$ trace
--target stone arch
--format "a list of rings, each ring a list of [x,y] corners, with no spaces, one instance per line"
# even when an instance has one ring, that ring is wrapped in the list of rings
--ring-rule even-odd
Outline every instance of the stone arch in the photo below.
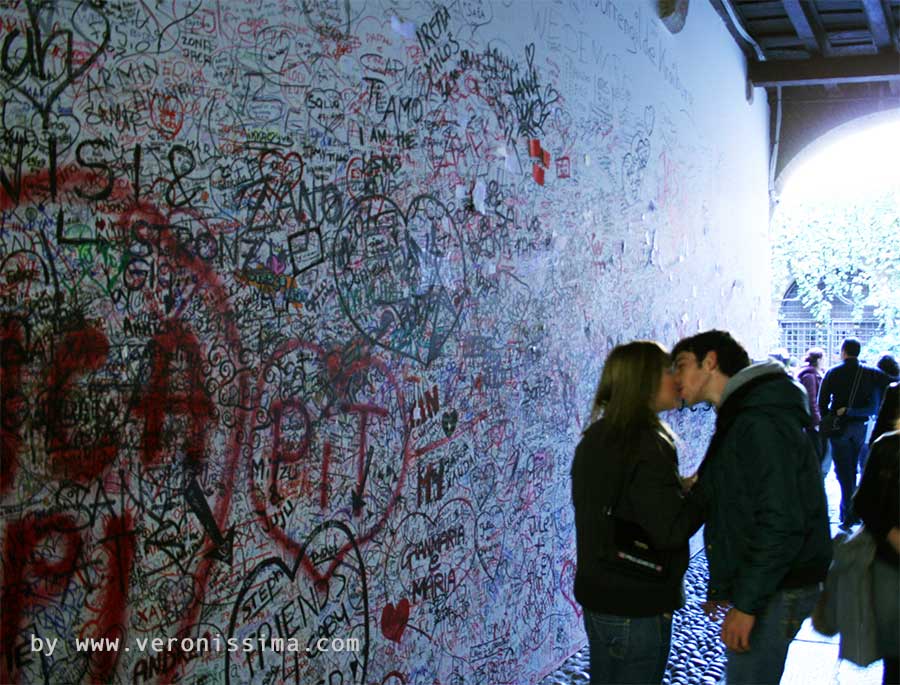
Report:
[[[789,124],[786,120],[782,133],[782,142],[787,142],[779,156],[774,185],[776,193],[780,195],[791,175],[808,159],[837,140],[858,131],[883,123],[893,121],[900,125],[900,100],[896,100],[892,108],[872,113],[858,114],[850,110],[814,115],[809,112],[804,114],[794,113]],[[805,130],[798,130],[798,119],[806,119],[809,128]],[[788,119],[788,105],[786,104],[785,118]]]

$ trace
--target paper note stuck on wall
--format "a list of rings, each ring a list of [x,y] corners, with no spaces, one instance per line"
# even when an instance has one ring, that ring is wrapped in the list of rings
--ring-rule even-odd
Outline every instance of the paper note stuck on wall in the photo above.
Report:
[[[486,209],[485,201],[486,199],[486,185],[483,180],[478,180],[475,184],[473,192],[473,201],[476,211],[481,214],[486,214]]]
[[[412,22],[402,22],[397,16],[391,16],[391,26],[394,31],[403,37],[409,40],[415,39],[415,24]]]

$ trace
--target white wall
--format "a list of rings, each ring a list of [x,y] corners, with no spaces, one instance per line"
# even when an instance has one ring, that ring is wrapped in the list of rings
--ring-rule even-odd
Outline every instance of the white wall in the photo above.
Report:
[[[761,91],[746,103],[743,57],[708,4],[692,2],[684,31],[673,37],[654,16],[655,3],[460,0],[450,4],[351,0],[347,2],[142,3],[3,5],[1,234],[4,410],[2,682],[188,680],[408,684],[533,682],[585,642],[578,607],[571,597],[574,545],[568,471],[604,356],[618,342],[644,336],[671,343],[710,326],[729,328],[758,356],[767,295],[767,105]],[[364,651],[316,656],[228,653],[224,640],[279,635],[307,642],[320,635],[359,638]],[[672,417],[685,440],[683,471],[697,466],[712,414],[700,411]],[[212,651],[142,655],[135,639],[207,636]],[[74,652],[74,637],[106,635],[130,640],[131,650],[91,658]],[[30,635],[60,639],[59,651],[43,658],[30,650]]]

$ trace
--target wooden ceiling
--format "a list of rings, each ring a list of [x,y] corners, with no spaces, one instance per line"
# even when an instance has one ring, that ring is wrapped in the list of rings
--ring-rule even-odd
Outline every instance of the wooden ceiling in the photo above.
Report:
[[[829,85],[854,82],[888,82],[892,91],[900,87],[900,0],[711,0],[737,42],[748,57],[750,79],[754,85],[770,87],[779,86]]]

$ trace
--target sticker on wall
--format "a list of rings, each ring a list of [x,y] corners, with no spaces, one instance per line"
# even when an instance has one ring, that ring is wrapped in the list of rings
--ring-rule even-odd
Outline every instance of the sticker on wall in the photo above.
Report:
[[[684,27],[688,12],[689,0],[658,0],[658,13],[662,22],[671,33],[676,34],[680,32]]]

